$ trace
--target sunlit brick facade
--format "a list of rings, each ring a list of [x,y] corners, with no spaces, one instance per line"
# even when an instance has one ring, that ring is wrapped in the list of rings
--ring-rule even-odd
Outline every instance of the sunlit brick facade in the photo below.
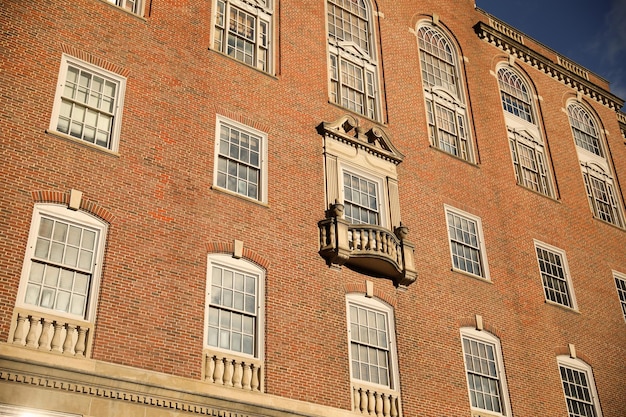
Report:
[[[143,416],[308,417],[365,415],[383,417],[626,416],[626,217],[623,184],[626,179],[626,118],[607,81],[478,8],[472,0],[425,1],[351,0],[79,0],[64,3],[0,0],[0,156],[0,416]]]

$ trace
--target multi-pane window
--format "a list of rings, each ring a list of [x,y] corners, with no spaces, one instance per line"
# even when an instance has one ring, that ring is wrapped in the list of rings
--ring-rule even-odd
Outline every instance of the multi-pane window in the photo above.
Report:
[[[515,131],[509,132],[509,140],[515,173],[518,184],[522,185],[530,189],[549,196],[553,195],[551,185],[549,173],[544,152],[543,145],[530,136],[527,136]]]
[[[546,300],[568,307],[575,308],[569,282],[567,265],[564,253],[558,250],[541,245],[536,244],[535,246]]]
[[[592,153],[602,157],[604,156],[600,142],[599,131],[593,118],[583,107],[576,103],[568,105],[567,110],[572,131],[576,145]]]
[[[484,259],[484,247],[480,219],[457,210],[446,207],[446,216],[453,267],[454,269],[466,272],[483,278],[487,278],[486,263]]]
[[[595,218],[623,228],[625,224],[623,210],[619,198],[619,190],[615,185],[615,180],[613,176],[610,161],[605,157],[598,123],[589,111],[577,102],[572,102],[566,107],[581,167],[581,170],[590,207]]]
[[[532,96],[530,89],[525,81],[513,68],[507,66],[498,69],[497,76],[508,133],[510,149],[517,183],[525,187],[550,197],[554,197],[554,192],[546,149],[541,131],[534,115]]]
[[[461,87],[456,52],[448,38],[437,28],[425,25],[418,28],[418,42],[423,85],[426,103],[430,140],[433,145],[451,154],[466,160],[473,160],[467,126],[467,119],[464,95]]]
[[[331,102],[338,104],[355,112],[376,120],[380,119],[376,55],[373,41],[371,7],[362,0],[329,0],[327,4],[328,13],[327,18],[328,28],[330,95]]]
[[[71,211],[58,206],[38,206],[35,210],[25,264],[23,283],[23,303],[32,308],[42,309],[88,320],[90,303],[94,301],[94,286],[99,272],[105,226],[88,215]]]
[[[601,415],[595,392],[595,386],[591,372],[591,368],[583,362],[577,359],[572,359],[568,357],[564,357],[559,360],[559,371],[561,379],[568,410],[569,417],[600,417]]]
[[[381,385],[394,388],[394,383],[395,353],[392,349],[392,310],[381,302],[363,297],[352,295],[348,299],[348,311],[351,371],[352,378],[359,381]]]
[[[77,139],[111,150],[116,150],[120,126],[121,110],[125,80],[119,76],[80,61],[64,56],[60,73],[60,84],[57,91],[50,130],[69,135]]]
[[[262,133],[246,127],[237,123],[219,118],[218,123],[218,139],[216,143],[216,154],[217,158],[215,182],[216,186],[255,200],[266,201],[264,186],[264,154],[265,138]]]
[[[526,121],[534,124],[534,119],[532,109],[531,97],[525,84],[521,77],[515,72],[509,68],[504,67],[499,69],[497,74],[503,108],[507,112],[521,118]]]
[[[508,410],[508,397],[506,391],[506,384],[503,372],[499,342],[496,338],[486,333],[467,328],[461,330],[464,359],[471,407],[492,412],[499,415],[505,415],[510,414]]]
[[[271,72],[271,49],[270,44],[272,37],[273,7],[270,0],[250,2],[238,0],[216,0],[214,44],[215,49],[251,66],[255,67],[265,72]]]
[[[257,316],[259,276],[212,262],[210,274],[210,291],[208,315],[207,345],[250,355],[256,355],[257,337]]]
[[[355,174],[348,171],[344,171],[343,176],[344,204],[344,213],[345,219],[354,224],[369,224],[378,225],[380,222],[380,211],[378,195],[378,184],[377,182]]]
[[[626,321],[626,276],[622,275],[618,275],[617,273],[614,273],[614,278],[617,291],[623,315]]]
[[[141,14],[142,10],[142,0],[108,0],[108,2],[116,5],[132,13],[137,14]]]

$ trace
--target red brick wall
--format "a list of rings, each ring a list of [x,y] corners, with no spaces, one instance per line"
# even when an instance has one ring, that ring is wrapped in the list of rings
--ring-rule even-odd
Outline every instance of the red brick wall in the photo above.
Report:
[[[282,0],[277,15],[277,75],[269,76],[210,50],[211,1],[152,0],[150,16],[143,20],[96,0],[79,0],[67,3],[4,0],[0,12],[0,149],[3,161],[0,194],[0,340],[6,342],[20,277],[36,190],[63,193],[75,188],[112,216],[107,239],[92,358],[198,379],[201,375],[207,248],[243,240],[245,249],[266,263],[265,384],[268,393],[346,409],[351,407],[345,309],[345,293],[374,280],[376,293],[394,305],[404,416],[467,416],[470,412],[458,329],[479,314],[500,336],[513,413],[519,416],[567,414],[555,358],[571,342],[593,368],[604,417],[624,416],[626,328],[610,270],[626,271],[626,232],[592,218],[564,105],[576,91],[527,64],[516,62],[531,79],[536,93],[560,198],[550,199],[516,185],[496,80],[492,72],[508,55],[478,38],[472,26],[486,17],[473,9],[473,1],[378,1],[378,32],[383,50],[379,66],[384,70],[385,128],[394,144],[407,158],[398,168],[402,218],[414,243],[418,280],[405,292],[398,292],[389,280],[364,276],[348,269],[329,269],[319,255],[317,222],[323,218],[325,208],[322,139],[314,128],[323,121],[333,121],[347,111],[328,102],[324,2]],[[69,49],[106,61],[128,75],[118,156],[47,134],[62,52]],[[466,95],[480,164],[468,164],[429,146],[414,23],[435,13],[465,56]],[[250,121],[268,134],[269,197],[267,207],[212,189],[216,114]],[[445,203],[482,218],[491,283],[452,272],[444,212]],[[579,313],[545,304],[533,243],[534,238],[566,251]],[[626,153],[614,112],[587,97],[583,98],[602,119],[618,180],[626,181]]]

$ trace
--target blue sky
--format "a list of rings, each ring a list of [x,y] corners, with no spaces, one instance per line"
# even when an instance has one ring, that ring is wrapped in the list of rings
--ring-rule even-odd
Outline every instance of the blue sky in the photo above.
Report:
[[[609,81],[611,92],[626,101],[626,0],[475,0],[478,7],[510,25]]]

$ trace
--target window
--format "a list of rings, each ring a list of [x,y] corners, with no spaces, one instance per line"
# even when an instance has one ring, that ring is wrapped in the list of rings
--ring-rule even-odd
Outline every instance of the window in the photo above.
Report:
[[[125,84],[125,78],[63,54],[59,78],[59,85],[57,89],[50,127],[50,131],[55,131],[109,150],[116,151],[119,138],[119,131],[121,127],[121,113]]]
[[[208,284],[206,328],[207,334],[205,343],[208,347],[225,350],[259,358],[262,347],[259,339],[262,334],[260,330],[261,324],[261,308],[264,273],[260,268],[250,262],[225,255],[210,255],[208,262]]]
[[[108,2],[120,7],[130,12],[135,14],[142,15],[143,2],[140,0],[107,0]]]
[[[605,156],[600,134],[601,130],[598,123],[589,111],[578,102],[572,102],[566,107],[580,163],[581,169],[589,204],[594,217],[601,220],[619,227],[624,227],[624,218],[614,177],[613,178],[610,162]]]
[[[511,415],[500,345],[499,340],[491,334],[471,328],[462,328],[461,333],[462,343],[470,403],[472,408],[484,410],[500,415]]]
[[[392,338],[394,334],[393,325],[393,310],[387,305],[377,300],[356,294],[349,294],[348,299],[348,311],[351,371],[352,378],[367,383],[376,384],[395,389],[397,384],[395,375],[396,369],[395,349]]]
[[[575,104],[570,104],[567,108],[569,120],[576,145],[592,153],[601,157],[604,156],[600,142],[599,133],[595,122],[591,116],[581,105]]]
[[[272,71],[272,52],[271,45],[273,26],[273,8],[271,0],[263,0],[252,2],[240,0],[215,0],[215,16],[214,49],[246,64],[268,73]]]
[[[546,300],[571,308],[575,308],[573,295],[571,288],[569,274],[566,260],[564,252],[558,249],[536,241],[535,244],[536,252]]]
[[[567,356],[560,356],[557,360],[565,397],[568,409],[569,417],[601,417],[601,411],[598,403],[595,385],[591,369],[587,364],[578,359],[573,359]]]
[[[502,67],[498,69],[497,76],[507,128],[510,148],[516,180],[518,184],[546,196],[553,197],[554,193],[547,155],[542,134],[539,126],[534,115],[532,95],[526,82],[512,67]]]
[[[484,278],[488,278],[488,268],[487,268],[484,243],[480,218],[445,205],[445,210],[449,237],[453,268],[455,270],[463,271],[476,276]]]
[[[348,171],[343,171],[343,178],[344,200],[344,213],[345,219],[354,224],[369,224],[376,225],[380,224],[380,210],[378,192],[379,186],[378,182],[371,180]]]
[[[52,205],[36,205],[34,211],[26,254],[21,286],[21,299],[24,305],[33,309],[51,312],[57,314],[91,321],[95,312],[94,305],[96,301],[107,227],[104,223],[83,212],[69,210],[62,206]]]
[[[626,321],[626,275],[620,274],[614,271],[614,278],[617,291],[623,315]]]
[[[430,140],[432,145],[448,153],[469,161],[473,161],[473,155],[471,147],[467,120],[468,116],[461,81],[457,53],[448,38],[439,29],[428,24],[420,27],[417,32],[423,86],[426,104]]]
[[[327,5],[327,14],[329,54],[330,101],[374,120],[380,120],[380,110],[378,86],[378,75],[371,9],[371,5],[363,0],[328,0]]]
[[[267,202],[266,174],[267,170],[266,163],[266,134],[231,120],[218,116],[217,127],[216,154],[217,161],[215,168],[215,186],[257,201]]]

